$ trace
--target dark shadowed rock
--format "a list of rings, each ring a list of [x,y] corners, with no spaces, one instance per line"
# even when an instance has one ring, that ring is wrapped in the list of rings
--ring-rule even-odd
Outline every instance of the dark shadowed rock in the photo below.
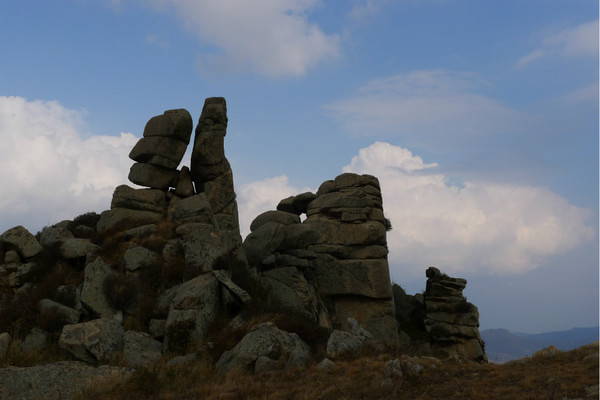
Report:
[[[124,333],[123,344],[123,359],[126,365],[132,367],[139,368],[148,366],[162,356],[162,351],[163,347],[162,343],[156,340],[146,333],[133,331],[128,331]]]
[[[123,339],[124,331],[121,323],[113,319],[104,318],[82,323],[64,326],[59,341],[59,345],[61,350],[71,355],[76,359],[90,363],[104,362],[109,361],[115,357],[123,348]]]
[[[105,389],[109,389],[126,380],[133,374],[134,370],[127,368],[108,366],[93,367],[82,362],[65,361],[57,363],[30,367],[9,367],[0,369],[0,398],[5,399],[32,400],[70,400],[82,395],[86,389],[101,387]]]
[[[139,140],[128,156],[133,160],[142,163],[168,169],[176,169],[181,161],[187,147],[187,143],[172,138],[155,136],[153,137],[145,137]]]
[[[266,211],[256,217],[253,221],[250,226],[250,230],[254,231],[264,224],[268,222],[273,222],[284,225],[288,225],[293,224],[300,223],[300,219],[297,215],[286,212],[280,211]]]
[[[189,112],[184,109],[166,110],[163,115],[155,116],[148,121],[145,127],[143,134],[144,137],[167,137],[179,140],[187,144],[189,143],[193,126],[193,120]]]
[[[254,371],[256,361],[261,357],[266,357],[272,360],[285,360],[282,366],[287,369],[292,368],[303,367],[311,360],[310,349],[300,338],[297,334],[289,333],[278,328],[273,323],[267,322],[255,326],[248,333],[234,348],[224,353],[219,359],[215,368],[222,373],[226,373],[231,370]]]
[[[8,250],[15,250],[19,255],[25,259],[33,257],[41,252],[43,248],[34,236],[26,229],[22,226],[16,226],[4,232],[1,236],[5,251]]]
[[[139,185],[162,190],[166,190],[175,184],[178,172],[175,170],[137,162],[133,164],[128,175],[128,179],[132,182]]]
[[[135,189],[125,185],[120,185],[114,191],[110,209],[119,208],[123,208],[135,210],[148,211],[163,214],[167,207],[166,193],[164,191],[156,189]]]
[[[195,193],[190,171],[187,166],[183,166],[180,171],[178,175],[178,179],[175,188],[175,195],[182,197],[186,197],[193,196]]]
[[[219,296],[219,281],[211,274],[204,274],[184,283],[178,287],[172,299],[166,323],[165,348],[175,352],[185,352],[191,345],[202,343],[206,336],[208,327],[213,323],[217,316],[220,305]]]

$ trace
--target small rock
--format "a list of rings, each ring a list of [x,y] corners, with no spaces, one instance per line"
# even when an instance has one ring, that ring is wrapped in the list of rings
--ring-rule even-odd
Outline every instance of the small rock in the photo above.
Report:
[[[336,365],[336,363],[331,360],[327,358],[324,358],[317,366],[318,369],[320,369],[324,370],[329,369]]]
[[[395,360],[390,360],[386,365],[384,369],[384,376],[387,378],[401,378],[403,374],[402,373],[402,368],[401,361],[398,359],[393,359]]]

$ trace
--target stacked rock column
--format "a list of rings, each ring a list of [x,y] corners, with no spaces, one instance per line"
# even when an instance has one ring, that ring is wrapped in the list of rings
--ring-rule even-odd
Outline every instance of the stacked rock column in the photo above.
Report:
[[[431,345],[433,354],[450,355],[457,355],[462,358],[477,361],[487,361],[484,349],[484,344],[479,332],[479,314],[476,306],[467,302],[462,293],[468,282],[464,279],[450,277],[442,273],[436,267],[429,267],[426,272],[427,280],[426,290],[424,294],[425,314],[424,322],[426,330],[431,338]]]

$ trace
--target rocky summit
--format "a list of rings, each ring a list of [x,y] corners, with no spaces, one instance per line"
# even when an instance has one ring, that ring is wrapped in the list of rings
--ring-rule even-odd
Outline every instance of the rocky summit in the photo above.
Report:
[[[211,360],[217,370],[226,373],[233,369],[255,371],[302,368],[312,364],[326,365],[367,353],[389,352],[486,361],[484,345],[478,332],[478,310],[461,295],[467,280],[447,276],[434,267],[427,268],[427,290],[412,297],[390,281],[386,235],[392,225],[385,216],[379,180],[374,176],[346,173],[322,183],[316,193],[306,192],[280,200],[276,208],[258,215],[250,225],[251,233],[241,241],[233,176],[224,148],[228,120],[225,98],[207,98],[192,137],[193,119],[185,109],[169,110],[149,120],[139,141],[129,153],[133,163],[128,178],[136,187],[122,185],[115,188],[109,211],[85,214],[47,227],[34,236],[20,225],[0,234],[0,363],[10,363],[17,354],[56,352],[56,370],[112,364],[118,359],[127,367],[112,367],[111,373],[126,377],[131,369],[147,366],[165,357],[176,363],[202,356]],[[179,166],[190,142],[192,146],[191,166]],[[0,376],[25,376],[14,369],[0,369]],[[106,375],[90,373],[90,380]]]

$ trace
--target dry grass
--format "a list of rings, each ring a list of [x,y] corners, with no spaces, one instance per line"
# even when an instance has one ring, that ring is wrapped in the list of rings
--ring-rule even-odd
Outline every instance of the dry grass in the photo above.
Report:
[[[328,370],[321,370],[314,365],[306,370],[280,371],[258,374],[233,372],[225,376],[219,376],[212,370],[210,360],[199,361],[189,366],[167,368],[160,363],[152,368],[138,371],[132,379],[107,393],[100,390],[86,393],[81,399],[88,398],[107,400],[126,398],[130,400],[143,399],[318,399],[326,400],[353,399],[442,399],[446,400],[459,399],[495,400],[510,399],[559,399],[598,398],[597,391],[589,389],[598,383],[598,343],[578,349],[541,359],[525,359],[501,365],[462,362],[449,360],[427,366],[422,374],[393,379],[388,385],[382,385],[384,368],[390,357],[383,355],[339,363]]]

